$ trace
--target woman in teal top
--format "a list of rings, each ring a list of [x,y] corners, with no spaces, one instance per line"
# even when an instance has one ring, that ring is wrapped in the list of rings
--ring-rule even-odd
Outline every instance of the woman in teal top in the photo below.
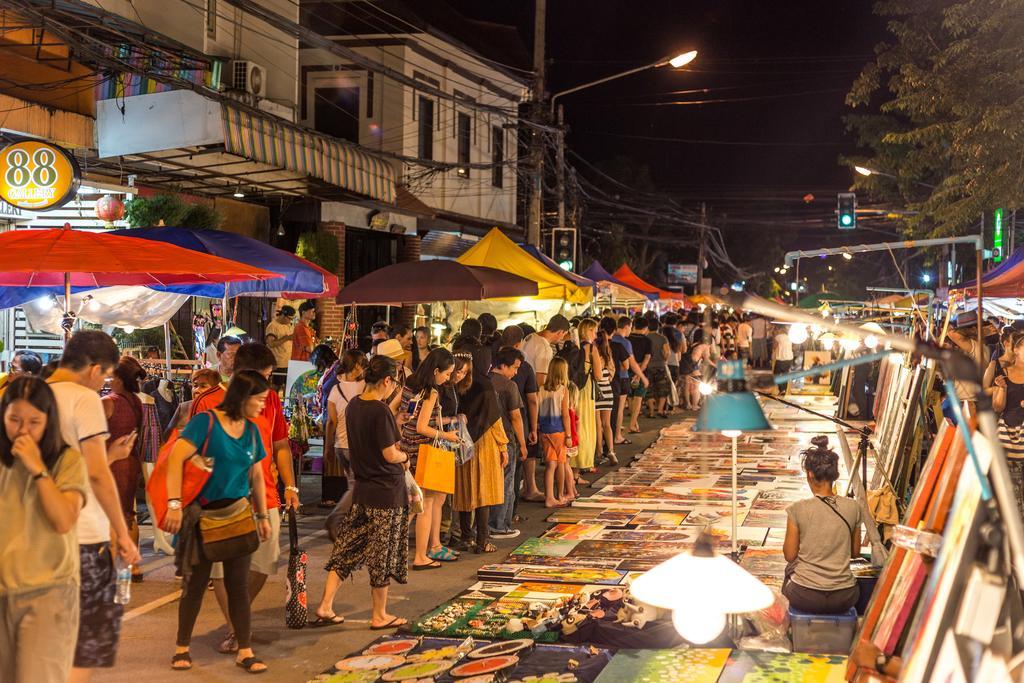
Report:
[[[197,527],[201,510],[223,509],[251,496],[261,542],[271,537],[261,462],[266,454],[255,420],[259,420],[270,388],[268,381],[256,371],[240,371],[233,376],[221,404],[214,410],[197,415],[187,424],[169,457],[167,482],[169,503],[164,525],[166,532],[180,534],[176,552],[176,563],[183,576],[184,591],[180,601],[176,652],[172,660],[172,669],[183,670],[192,668],[189,650],[191,636],[209,580],[212,564],[204,555]],[[250,673],[261,673],[267,670],[266,665],[254,656],[251,646],[251,616],[248,586],[250,554],[223,562],[225,588],[228,596],[228,613],[239,643],[236,664]],[[213,463],[212,473],[195,501],[183,511],[180,498],[184,465],[187,459],[203,454]]]

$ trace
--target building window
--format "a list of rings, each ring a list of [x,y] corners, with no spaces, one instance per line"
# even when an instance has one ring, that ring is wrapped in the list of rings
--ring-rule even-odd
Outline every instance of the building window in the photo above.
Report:
[[[469,177],[469,165],[471,158],[471,118],[468,114],[458,113],[457,120],[458,161],[461,165],[457,168],[457,174],[461,177]]]
[[[216,39],[217,27],[217,0],[206,0],[206,36],[211,39]]]
[[[360,97],[359,88],[355,86],[347,87],[317,87],[314,91],[314,128],[319,132],[356,143],[360,142]]]
[[[503,188],[504,168],[504,129],[500,126],[493,126],[491,135],[492,137],[492,157],[491,161],[492,165],[492,186],[498,188]]]
[[[424,96],[420,96],[418,110],[419,115],[418,130],[419,135],[418,144],[418,154],[419,158],[427,160],[433,160],[434,112],[434,101]]]

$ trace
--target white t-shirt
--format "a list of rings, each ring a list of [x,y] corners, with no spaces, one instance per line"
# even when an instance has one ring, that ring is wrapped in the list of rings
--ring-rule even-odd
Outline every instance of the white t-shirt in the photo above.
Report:
[[[549,365],[554,355],[554,350],[550,343],[542,335],[534,333],[530,335],[523,341],[521,349],[525,359],[532,367],[535,373],[547,374]]]
[[[333,387],[328,397],[328,402],[334,406],[337,417],[337,424],[335,434],[335,448],[349,449],[345,412],[349,401],[354,399],[361,394],[365,386],[365,382],[361,380],[354,382],[343,380]]]
[[[50,384],[56,398],[60,420],[62,438],[71,447],[81,451],[81,443],[91,438],[100,438],[105,440],[109,434],[103,406],[98,393],[72,381],[57,381]],[[79,544],[91,544],[111,541],[110,523],[90,485],[86,501],[77,521],[77,535]]]
[[[753,329],[750,323],[743,321],[737,326],[737,346],[742,347],[749,347],[751,344],[753,333]]]
[[[775,335],[774,340],[773,360],[784,361],[790,361],[794,360],[793,350],[789,335],[784,332]]]
[[[277,368],[287,368],[292,354],[293,343],[291,339],[284,342],[275,342],[274,344],[268,345],[274,355]],[[276,320],[272,320],[267,326],[266,331],[267,335],[274,335],[279,338],[292,334],[294,329],[292,325],[285,324],[281,323]]]

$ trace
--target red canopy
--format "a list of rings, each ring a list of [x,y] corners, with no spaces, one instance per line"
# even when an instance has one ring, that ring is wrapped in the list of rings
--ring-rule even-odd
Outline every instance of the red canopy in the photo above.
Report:
[[[254,279],[260,280],[278,277],[276,273],[238,262],[165,243],[104,233],[75,230],[66,225],[62,229],[18,230],[0,234],[0,286],[40,287],[65,285],[69,279],[72,287],[98,287],[122,285],[159,286],[164,285],[229,282]]]
[[[630,287],[640,292],[657,294],[659,299],[681,301],[689,308],[690,303],[688,297],[681,293],[661,289],[644,281],[631,270],[628,265],[624,264],[612,275]]]

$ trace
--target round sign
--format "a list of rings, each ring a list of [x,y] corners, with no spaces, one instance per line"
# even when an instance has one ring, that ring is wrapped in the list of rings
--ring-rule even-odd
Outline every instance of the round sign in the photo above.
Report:
[[[469,653],[468,656],[471,659],[484,659],[497,656],[514,654],[533,647],[535,642],[531,639],[517,639],[519,640],[500,641],[483,646]]]
[[[80,170],[74,157],[61,147],[41,141],[27,140],[14,143],[0,150],[0,197],[12,206],[31,211],[43,211],[59,207],[74,197],[80,184]]]
[[[386,640],[370,646],[363,651],[363,655],[404,655],[421,644],[419,639],[395,639],[393,640]]]
[[[355,656],[340,660],[335,663],[335,668],[341,671],[354,671],[363,670],[386,669],[402,665],[406,661],[404,657],[396,655],[385,654],[381,655],[365,655]]]
[[[458,678],[474,676],[496,672],[509,667],[515,666],[519,661],[519,657],[515,655],[506,655],[474,660],[451,669],[450,674],[453,678]]]
[[[455,660],[439,660],[407,664],[383,674],[382,680],[386,682],[394,682],[436,677],[450,669],[455,664]]]

